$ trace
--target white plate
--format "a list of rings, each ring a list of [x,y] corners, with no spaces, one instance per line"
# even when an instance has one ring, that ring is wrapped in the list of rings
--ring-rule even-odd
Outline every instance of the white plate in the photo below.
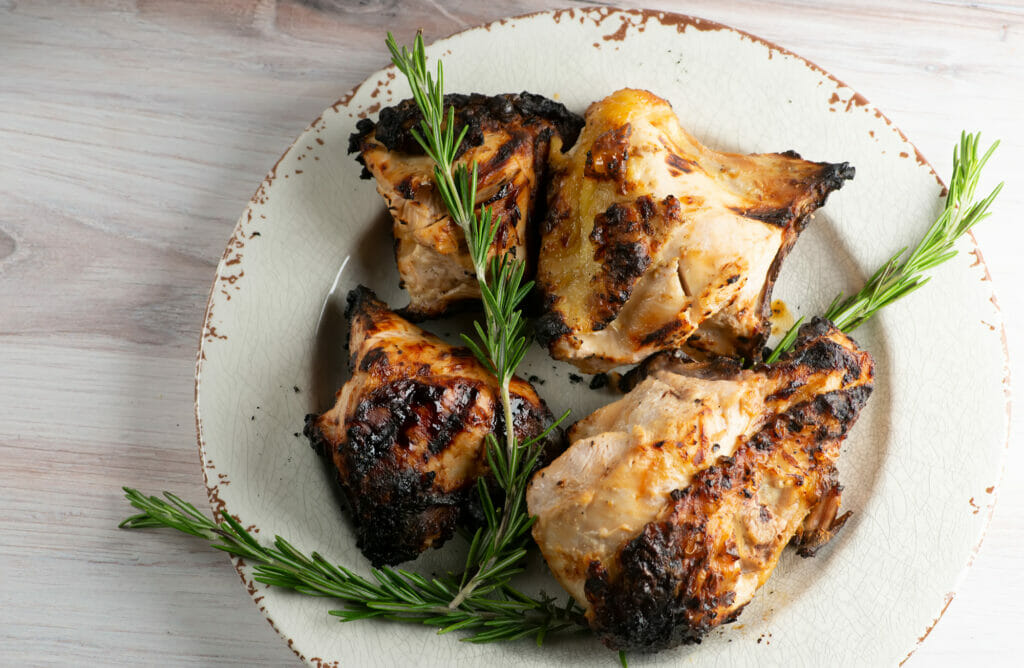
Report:
[[[967,243],[958,257],[941,268],[927,288],[887,310],[855,335],[878,361],[876,391],[844,447],[838,467],[852,521],[815,560],[788,554],[737,623],[716,630],[701,644],[634,659],[638,665],[715,664],[893,665],[908,655],[941,614],[979,543],[993,498],[1008,428],[1002,325],[985,266]],[[388,222],[382,201],[345,149],[357,120],[409,95],[405,82],[390,69],[378,72],[316,119],[267,175],[236,226],[213,283],[197,364],[196,411],[200,453],[213,507],[228,509],[266,541],[276,534],[358,570],[366,571],[328,473],[301,435],[304,414],[327,408],[343,372],[342,310],[346,291],[363,282],[396,307],[406,303],[394,270]],[[833,196],[802,236],[785,265],[774,293],[799,314],[817,314],[838,291],[856,289],[889,253],[918,239],[941,207],[941,182],[904,136],[863,98],[816,66],[760,39],[716,24],[674,15],[597,8],[536,14],[471,29],[430,46],[427,58],[444,57],[448,90],[494,94],[527,90],[558,99],[576,112],[622,86],[646,88],[671,101],[685,128],[716,149],[749,152],[796,150],[806,158],[855,164],[857,177]],[[259,607],[300,658],[317,665],[613,665],[615,656],[590,637],[552,641],[541,649],[527,642],[476,646],[414,626],[369,622],[342,625],[326,614],[332,603],[253,585],[247,566],[239,571]],[[577,419],[610,398],[567,379],[572,369],[535,348],[523,371],[546,379],[538,388],[556,413],[571,407]],[[453,555],[442,550],[422,557],[415,568],[436,569]],[[540,581],[553,594],[559,586],[543,574]]]

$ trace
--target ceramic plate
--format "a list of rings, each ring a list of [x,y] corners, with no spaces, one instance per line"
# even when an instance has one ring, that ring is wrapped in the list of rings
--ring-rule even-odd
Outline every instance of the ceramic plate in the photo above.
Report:
[[[735,623],[714,631],[702,644],[635,659],[640,665],[745,665],[764,664],[894,665],[905,658],[938,619],[978,545],[991,508],[1007,433],[1005,358],[1001,321],[985,267],[975,247],[967,243],[924,289],[857,330],[856,337],[877,359],[876,391],[843,448],[839,465],[844,507],[855,511],[842,533],[814,559],[800,559],[788,550],[774,574]],[[404,80],[386,68],[324,111],[284,154],[259,187],[234,230],[212,287],[197,364],[196,414],[203,469],[214,509],[228,509],[266,541],[277,534],[357,570],[367,570],[339,504],[331,477],[300,434],[305,413],[326,410],[344,377],[343,296],[362,282],[396,307],[407,303],[394,268],[389,222],[381,199],[346,149],[356,121],[410,95]],[[808,159],[853,163],[858,173],[815,217],[783,267],[775,292],[797,314],[818,314],[837,292],[855,290],[890,253],[917,240],[942,207],[942,184],[914,146],[865,99],[819,68],[777,46],[720,25],[676,15],[600,8],[537,14],[503,21],[455,35],[428,47],[428,59],[444,57],[448,90],[494,94],[527,90],[559,100],[577,112],[622,86],[646,88],[670,100],[686,129],[715,149],[742,152],[795,150]],[[327,615],[331,602],[263,588],[244,566],[239,570],[257,605],[300,658],[317,665],[539,665],[579,666],[612,665],[616,657],[590,637],[552,641],[541,649],[530,642],[477,646],[459,642],[457,633],[439,637],[429,628],[370,622],[343,625]],[[538,389],[557,414],[569,407],[577,419],[612,398],[570,379],[573,370],[535,347],[522,372],[544,379]],[[458,557],[444,549],[421,557],[414,567],[434,571]],[[535,587],[562,593],[538,562]],[[458,327],[441,321],[429,327],[450,337]]]

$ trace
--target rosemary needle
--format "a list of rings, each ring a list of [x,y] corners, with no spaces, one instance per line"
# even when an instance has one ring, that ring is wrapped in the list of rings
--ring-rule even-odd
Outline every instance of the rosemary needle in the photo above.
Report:
[[[278,535],[270,546],[264,546],[231,515],[223,512],[223,521],[216,523],[190,504],[166,491],[163,498],[144,495],[134,489],[125,487],[126,500],[141,512],[126,519],[118,526],[125,528],[167,527],[207,540],[212,547],[244,559],[253,567],[254,580],[267,585],[292,590],[302,594],[339,600],[346,607],[329,612],[343,621],[377,618],[436,626],[439,634],[460,630],[468,633],[466,641],[482,643],[532,636],[540,642],[546,636],[583,627],[582,612],[575,604],[559,604],[551,597],[532,598],[507,585],[497,588],[488,595],[469,594],[456,609],[448,605],[459,584],[451,577],[429,578],[401,569],[384,568],[371,570],[372,579],[363,577],[342,566],[332,564],[315,552],[305,554]]]
[[[496,507],[482,478],[477,485],[487,522],[472,539],[463,579],[449,606],[456,608],[477,588],[499,589],[513,575],[521,571],[532,520],[525,503],[525,489],[542,450],[543,440],[567,413],[539,435],[521,443],[516,439],[509,385],[530,344],[525,332],[525,321],[519,306],[534,284],[523,280],[525,262],[505,254],[491,256],[491,248],[501,224],[488,207],[478,214],[475,210],[478,170],[475,161],[469,169],[464,163],[456,164],[456,157],[467,128],[455,135],[455,108],[444,106],[444,66],[438,60],[435,78],[427,68],[422,33],[418,33],[411,51],[397,45],[390,31],[386,42],[396,68],[406,76],[422,118],[418,128],[410,129],[414,137],[434,163],[435,185],[452,219],[463,231],[476,274],[484,306],[485,324],[475,323],[477,340],[463,334],[463,340],[498,381],[505,427],[503,448],[492,433],[487,436],[487,458],[490,469],[505,494],[504,505]]]

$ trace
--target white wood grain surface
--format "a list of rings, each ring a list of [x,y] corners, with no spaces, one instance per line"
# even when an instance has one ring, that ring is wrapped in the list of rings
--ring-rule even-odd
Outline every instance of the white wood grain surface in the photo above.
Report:
[[[311,118],[387,60],[381,39],[387,28],[406,40],[420,26],[430,40],[487,20],[570,3],[518,0],[500,3],[433,0],[229,0],[209,3],[114,0],[74,3],[0,2],[0,664],[295,665],[298,661],[253,607],[225,556],[169,532],[127,533],[114,528],[127,511],[119,486],[175,490],[190,501],[206,505],[194,439],[192,405],[194,352],[214,267],[240,211],[267,170]],[[989,170],[989,183],[1008,181],[994,217],[977,233],[1004,309],[1015,378],[1023,378],[1024,314],[1021,307],[1024,189],[1024,2],[905,1],[648,2],[644,5],[701,15],[759,35],[811,59],[861,92],[902,128],[943,176],[949,172],[951,146],[963,127],[1004,141]],[[1017,410],[997,507],[984,544],[945,616],[907,665],[1021,665],[1024,596],[1024,458],[1018,436],[1022,420]]]

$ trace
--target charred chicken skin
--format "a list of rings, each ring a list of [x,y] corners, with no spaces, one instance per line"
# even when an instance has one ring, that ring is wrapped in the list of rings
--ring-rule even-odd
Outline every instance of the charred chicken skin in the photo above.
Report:
[[[422,116],[412,99],[394,106],[381,110],[378,122],[362,119],[350,139],[349,152],[357,152],[366,178],[373,176],[392,216],[398,272],[411,301],[403,313],[415,319],[439,316],[457,303],[480,298],[479,289],[462,230],[452,221],[434,185],[433,163],[409,131],[420,124]],[[573,145],[583,121],[563,106],[542,96],[526,93],[493,96],[448,94],[444,106],[456,109],[456,134],[466,128],[457,163],[478,164],[477,207],[490,206],[501,224],[490,255],[509,253],[526,260],[528,244],[536,245],[535,210],[543,207],[542,191],[551,138],[558,137],[560,148]]]
[[[547,214],[542,226],[537,281],[544,295],[546,312],[538,325],[538,336],[555,358],[571,362],[589,374],[640,361],[660,349],[687,347],[691,352],[757,359],[769,333],[770,296],[779,268],[810,215],[855,172],[850,165],[808,162],[795,153],[745,155],[718,153],[704,146],[684,130],[668,102],[646,91],[625,89],[589,106],[583,131],[572,149],[563,153],[556,137],[550,153],[551,181]]]
[[[472,523],[478,516],[476,480],[488,473],[484,438],[493,431],[505,431],[496,379],[481,366],[468,349],[452,346],[401,318],[362,286],[349,293],[349,364],[352,375],[336,395],[336,405],[321,415],[307,415],[305,432],[313,447],[332,462],[353,520],[359,547],[375,566],[403,562],[445,542],[460,522]],[[521,439],[533,438],[552,422],[551,413],[530,384],[516,377],[511,384],[515,434]]]
[[[537,518],[532,532],[555,577],[585,609],[588,622],[610,648],[652,651],[698,641],[709,630],[736,617],[772,572],[786,544],[794,542],[803,556],[810,556],[840,528],[848,515],[837,517],[841,490],[835,465],[840,446],[872,390],[873,362],[869,354],[825,320],[817,319],[801,329],[796,346],[776,363],[743,369],[734,360],[691,361],[664,352],[638,372],[644,376],[627,395],[575,424],[569,433],[570,447],[547,467],[535,474],[527,493],[529,512]]]

